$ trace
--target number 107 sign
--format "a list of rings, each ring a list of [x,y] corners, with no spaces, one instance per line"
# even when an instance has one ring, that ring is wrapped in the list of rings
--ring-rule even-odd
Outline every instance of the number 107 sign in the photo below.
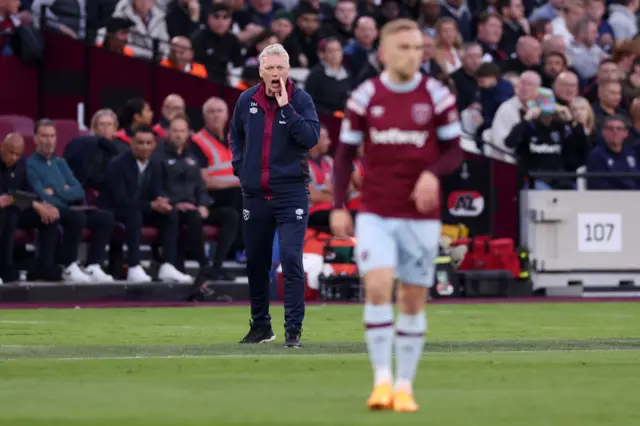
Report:
[[[580,213],[578,216],[578,250],[581,252],[622,252],[622,215],[617,213]]]

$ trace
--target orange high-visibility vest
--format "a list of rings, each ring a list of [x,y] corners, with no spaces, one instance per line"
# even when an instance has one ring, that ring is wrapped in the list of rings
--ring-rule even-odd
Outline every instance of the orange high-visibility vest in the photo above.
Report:
[[[124,56],[133,57],[135,56],[134,52],[130,47],[126,46],[123,49],[122,53]],[[97,47],[102,47],[103,45],[103,43],[101,42],[97,44]]]
[[[349,196],[349,200],[346,207],[350,210],[359,210],[360,206],[361,194],[358,190],[352,192]],[[354,172],[362,176],[363,174],[362,160],[359,158],[354,161]]]
[[[309,160],[310,169],[311,184],[315,186],[317,189],[321,190],[323,186],[331,181],[333,173],[333,159],[325,154],[320,159],[319,163],[313,160]],[[329,202],[323,202],[321,203],[311,203],[309,210],[309,215],[317,211],[326,210],[331,210],[333,204]]]
[[[236,181],[237,177],[233,174],[232,161],[232,154],[230,149],[223,144],[204,128],[192,136],[192,142],[196,144],[206,156],[208,161],[207,174],[210,177],[214,177],[220,181]]]
[[[194,62],[188,64],[182,69],[178,68],[169,58],[164,58],[160,63],[160,65],[165,67],[174,69],[182,71],[188,74],[202,78],[207,78],[208,74],[206,68],[201,64]]]

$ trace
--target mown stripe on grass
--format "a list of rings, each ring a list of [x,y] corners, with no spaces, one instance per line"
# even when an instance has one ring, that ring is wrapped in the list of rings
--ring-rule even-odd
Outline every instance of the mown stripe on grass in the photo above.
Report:
[[[274,342],[269,344],[255,345],[224,344],[173,346],[38,346],[0,345],[0,360],[17,359],[78,359],[101,358],[137,358],[199,357],[232,356],[289,355],[293,353],[299,355],[363,354],[367,351],[363,342],[338,342],[308,343],[301,349],[284,348],[280,342]],[[640,350],[640,339],[594,339],[592,340],[521,340],[499,341],[436,341],[427,343],[426,351],[434,353],[486,352],[530,352],[563,351],[614,350]]]

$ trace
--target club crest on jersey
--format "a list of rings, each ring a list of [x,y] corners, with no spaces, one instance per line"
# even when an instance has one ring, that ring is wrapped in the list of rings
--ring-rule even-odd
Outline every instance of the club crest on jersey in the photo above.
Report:
[[[420,125],[424,125],[430,120],[432,111],[431,112],[431,107],[427,104],[414,104],[411,110],[411,114],[412,118],[416,124]]]

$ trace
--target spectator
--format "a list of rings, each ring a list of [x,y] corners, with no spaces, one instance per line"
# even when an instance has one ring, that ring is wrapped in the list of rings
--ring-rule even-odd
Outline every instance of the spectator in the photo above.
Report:
[[[319,62],[318,52],[318,43],[321,39],[320,26],[320,18],[319,11],[304,1],[295,9],[296,23],[294,33],[308,62],[308,67],[312,68]]]
[[[279,38],[274,32],[269,29],[265,29],[252,40],[248,49],[245,56],[246,58],[244,65],[257,65],[259,61],[258,60],[259,55],[265,47],[271,44],[275,44],[279,42]]]
[[[383,66],[380,60],[378,51],[373,51],[368,57],[366,63],[357,76],[354,82],[354,88],[358,86],[368,79],[378,76],[383,70]]]
[[[112,140],[117,128],[117,119],[115,113],[107,108],[96,112],[91,121],[91,127],[92,135],[76,137],[67,144],[64,150],[63,156],[76,178],[85,190],[88,199],[96,195],[92,191],[100,192],[105,189],[107,165],[118,153],[118,149]]]
[[[186,227],[188,245],[186,249],[187,254],[191,254],[198,262],[201,269],[207,268],[209,264],[205,251],[205,242],[203,230],[203,222],[209,217],[209,206],[213,203],[209,197],[196,160],[186,147],[189,136],[189,121],[185,115],[174,115],[169,121],[167,142],[163,144],[161,156],[163,165],[163,192],[177,213],[180,224]]]
[[[241,252],[242,242],[242,237],[238,230],[240,212],[242,208],[242,196],[239,179],[234,175],[230,162],[232,156],[225,135],[225,131],[229,117],[227,104],[220,98],[212,97],[203,106],[203,115],[205,126],[193,136],[190,150],[198,161],[206,187],[215,203],[209,212],[207,223],[218,227],[217,244],[213,264],[213,273],[222,279],[229,279],[221,268],[222,263],[227,257],[231,248],[234,244],[238,252]],[[238,260],[243,257],[239,255]]]
[[[566,50],[566,44],[563,36],[559,35],[552,35],[547,37],[543,41],[542,45],[542,49],[543,57],[552,52],[562,54],[567,59]]]
[[[329,38],[322,41],[319,46],[320,52],[321,62],[313,68],[311,70],[305,83],[305,88],[308,93],[313,99],[316,105],[317,111],[326,114],[336,114],[340,117],[349,94],[352,84],[349,74],[342,64],[343,54],[342,46],[337,38]]]
[[[540,66],[541,62],[541,44],[534,38],[527,35],[520,37],[515,45],[515,54],[509,59],[502,64],[501,68],[504,73],[512,72],[517,74],[521,74],[525,71],[533,71],[539,74],[542,74],[542,70]],[[520,1],[518,0],[510,0],[513,1]]]
[[[274,16],[271,27],[272,31],[276,34],[290,56],[290,65],[294,68],[305,67],[308,65],[308,61],[302,52],[302,48],[297,38],[293,33],[294,25],[294,18],[292,14],[283,10],[279,10]]]
[[[579,93],[579,83],[577,75],[569,70],[564,72],[560,73],[554,82],[552,87],[558,104],[565,106],[570,106]]]
[[[199,0],[173,0],[168,6],[166,12],[166,19],[168,35],[172,38],[179,36],[189,37],[200,28],[201,15],[203,17],[201,5]]]
[[[310,203],[308,223],[310,227],[318,227],[327,228],[329,225],[329,216],[332,210],[333,196],[333,159],[328,154],[331,143],[327,128],[321,125],[320,132],[320,136],[317,144],[310,151],[309,171],[310,173],[309,194]]]
[[[135,56],[135,53],[133,49],[127,46],[131,28],[135,26],[134,22],[127,18],[111,17],[106,23],[106,34],[103,42],[97,43],[97,46],[102,47],[111,52],[131,57]]]
[[[423,62],[420,70],[423,74],[432,76],[436,78],[441,79],[443,74],[442,69],[439,65],[434,58],[435,52],[435,41],[433,37],[424,32],[423,37],[424,42],[423,47]]]
[[[482,61],[482,48],[479,44],[472,42],[464,45],[462,51],[462,67],[451,75],[456,88],[456,97],[458,110],[461,112],[478,100],[478,87],[476,77],[476,72]]]
[[[596,172],[601,173],[622,173],[627,172],[640,173],[640,169],[638,163],[634,150],[630,147],[625,146],[624,142],[628,135],[628,123],[625,117],[621,115],[609,115],[604,120],[602,134],[605,143],[597,146],[593,149],[589,155],[587,165],[587,171],[592,173]],[[588,188],[592,190],[626,190],[640,189],[637,178],[615,178],[588,178]]]
[[[483,62],[494,62],[498,64],[507,59],[508,58],[507,54],[500,49],[498,44],[502,37],[503,30],[503,26],[501,18],[498,15],[484,12],[478,17],[478,31],[477,40],[483,48]]]
[[[611,4],[609,7],[609,17],[608,21],[613,29],[616,40],[631,40],[637,35],[638,31],[636,14],[638,10],[639,4],[639,0],[620,0],[618,4]]]
[[[568,107],[556,104],[554,114],[546,114],[538,107],[530,108],[525,114],[522,121],[513,128],[505,140],[505,147],[515,150],[517,154],[519,167],[525,172],[558,172],[574,170],[585,163],[587,145],[587,138],[580,124],[572,124],[573,118]],[[574,189],[573,179],[553,178],[539,178],[534,180],[533,189]]]
[[[378,36],[378,31],[374,19],[368,16],[361,16],[356,21],[354,29],[354,37],[344,49],[345,63],[350,75],[354,76],[358,76],[360,71],[363,69],[368,60],[369,56],[374,50],[374,44]]]
[[[540,20],[533,22],[531,22],[530,26],[531,34],[529,35],[537,39],[541,44],[546,37],[552,35],[553,31],[553,27],[551,21],[543,19],[544,20]]]
[[[243,91],[257,84],[261,81],[259,74],[259,65],[247,65],[243,68],[240,80],[236,85],[236,89]]]
[[[545,87],[551,87],[554,82],[559,74],[567,70],[567,58],[563,54],[555,52],[548,52],[544,57],[543,69],[542,78],[542,85]]]
[[[193,61],[194,53],[191,41],[187,38],[183,36],[176,36],[171,41],[169,56],[161,61],[160,65],[169,68],[175,69],[197,77],[204,78],[208,77],[207,71],[203,65]]]
[[[592,19],[587,17],[582,19],[572,28],[574,36],[574,40],[567,45],[567,52],[571,60],[573,66],[582,80],[588,80],[595,77],[601,60],[608,56],[597,43],[598,32],[597,23]]]
[[[464,0],[442,0],[440,3],[440,17],[445,18],[453,18],[457,23],[458,30],[462,37],[463,41],[469,41],[473,40],[473,18],[472,14]]]
[[[195,61],[204,65],[210,79],[218,82],[222,82],[226,81],[227,70],[230,65],[236,67],[242,66],[243,62],[242,52],[242,47],[237,37],[231,31],[231,10],[225,3],[214,3],[210,10],[207,19],[207,25],[192,35],[192,45],[194,52],[194,57]]]
[[[529,20],[532,24],[541,20],[547,20],[551,21],[555,19],[558,15],[560,10],[564,4],[564,0],[550,0],[542,6],[538,8],[530,15]]]
[[[388,22],[401,17],[401,11],[400,6],[397,0],[381,0],[381,2],[378,10],[377,23],[378,27],[380,28]]]
[[[157,59],[165,57],[169,54],[168,44],[169,38],[164,14],[160,8],[156,5],[156,0],[120,0],[117,5],[113,15],[115,17],[127,18],[135,24],[129,35],[129,47],[131,47],[136,57],[150,59],[154,57],[153,44],[154,39],[160,40],[159,50]],[[105,31],[103,29],[98,32],[98,41],[104,38]]]
[[[14,264],[14,254],[15,233],[17,228],[38,229],[38,243],[35,276],[31,275],[30,279],[38,279],[55,280],[59,279],[59,272],[56,277],[54,263],[59,213],[56,208],[45,202],[34,200],[30,204],[20,206],[14,195],[15,191],[21,191],[26,194],[32,194],[33,190],[28,179],[26,160],[23,155],[24,149],[24,141],[21,135],[14,133],[6,136],[0,148],[0,276],[0,283],[17,281],[19,277]]]
[[[636,158],[640,160],[639,152],[640,154],[640,98],[634,98],[630,104],[630,108],[629,109],[631,122],[630,127],[629,137],[625,142],[625,144],[631,147],[636,153]]]
[[[531,71],[526,71],[521,77],[515,91],[515,96],[500,105],[496,113],[491,126],[491,139],[492,145],[497,149],[490,149],[488,153],[497,158],[505,158],[505,153],[508,154],[512,151],[504,145],[504,141],[514,126],[521,122],[523,113],[526,112],[528,103],[536,99],[538,91],[541,81],[539,75]]]
[[[570,45],[574,40],[574,36],[571,31],[573,30],[578,22],[585,17],[586,12],[583,0],[567,0],[563,13],[558,16],[552,21],[553,29],[553,34],[561,36],[563,38],[565,45]]]
[[[440,18],[441,12],[441,5],[439,0],[422,0],[420,3],[420,10],[418,19],[418,23],[422,32],[428,34],[432,37],[436,38],[436,26],[437,22]]]
[[[620,74],[620,78],[625,78],[631,71],[635,60],[638,56],[640,52],[640,47],[637,40],[631,41],[627,40],[617,41],[613,49],[612,59],[617,63]]]
[[[584,90],[585,96],[592,103],[596,102],[598,94],[598,87],[599,83],[607,81],[619,81],[621,78],[619,67],[613,59],[609,58],[601,61],[599,65],[598,72],[595,79],[586,86]]]
[[[44,19],[44,23],[47,28],[53,29],[75,39],[84,39],[87,33],[87,29],[86,0],[34,0],[31,7],[34,25],[39,28],[42,21],[41,11],[43,7],[47,7]]]
[[[615,35],[613,29],[609,23],[605,20],[603,18],[605,11],[605,0],[590,0],[587,5],[587,15],[597,23],[598,27],[598,34],[597,43],[606,53],[611,53],[615,42]]]
[[[436,25],[436,38],[435,59],[439,66],[448,74],[455,72],[462,66],[460,59],[460,50],[462,43],[462,39],[458,31],[457,24],[453,18],[441,18]]]
[[[491,126],[499,106],[510,99],[514,94],[513,85],[501,77],[501,72],[499,67],[494,63],[482,63],[476,71],[476,77],[478,88],[478,95],[483,126],[477,131],[482,132]]]
[[[114,134],[114,142],[119,152],[128,150],[135,128],[141,126],[152,126],[153,112],[150,106],[144,99],[138,98],[132,98],[125,103],[121,109],[118,116],[118,120],[122,128]]]
[[[524,8],[522,0],[499,0],[497,9],[503,20],[503,33],[499,43],[499,48],[508,55],[515,54],[516,44],[522,36],[528,35],[530,32],[529,24],[524,15]]]
[[[330,26],[330,31],[327,33],[333,33],[340,41],[344,47],[353,37],[353,25],[357,15],[357,8],[354,0],[338,0],[335,6],[334,18]]]
[[[283,6],[270,0],[249,0],[245,8],[234,13],[233,19],[238,25],[241,31],[237,34],[238,38],[242,44],[246,44],[263,30],[270,27],[275,15]]]
[[[331,21],[334,16],[334,11],[332,6],[333,5],[320,0],[299,0],[298,6],[303,3],[308,5],[315,9],[318,13],[320,19],[322,23],[327,23]],[[278,1],[284,1],[280,0]]]
[[[599,84],[598,93],[598,100],[594,106],[594,111],[597,129],[600,130],[607,116],[614,116],[621,115],[626,117],[627,113],[621,105],[622,96],[621,89],[621,85],[619,81],[607,81]]]
[[[169,122],[176,116],[182,116],[186,115],[185,101],[180,95],[174,94],[170,94],[164,99],[162,107],[160,120],[157,124],[153,126],[154,133],[160,138],[165,138],[167,135],[167,130],[169,126]]]
[[[594,146],[596,141],[595,139],[596,135],[595,118],[591,105],[584,97],[575,97],[570,105],[572,115],[577,123],[581,124],[587,137],[588,145],[590,148]]]
[[[155,135],[149,126],[139,126],[134,129],[131,142],[131,149],[121,153],[109,163],[107,174],[107,189],[101,193],[98,199],[98,206],[111,210],[118,221],[124,224],[124,241],[128,249],[128,263],[127,282],[150,282],[151,278],[140,265],[140,247],[142,243],[142,226],[153,226],[160,229],[163,261],[158,272],[158,278],[164,282],[191,283],[192,278],[176,269],[179,224],[177,212],[173,209],[167,198],[160,196],[162,189],[162,162],[152,154],[156,147]]]
[[[63,230],[63,245],[60,253],[64,268],[62,277],[65,281],[78,282],[111,282],[114,278],[102,271],[101,266],[105,259],[105,250],[111,239],[114,226],[114,217],[108,212],[81,206],[85,197],[84,190],[63,158],[55,156],[56,138],[56,130],[55,123],[47,119],[42,119],[35,124],[35,132],[36,152],[30,156],[27,162],[29,179],[31,186],[40,199],[59,209],[60,224]],[[84,271],[78,266],[78,250],[84,228],[91,230],[91,240],[87,257],[87,265]]]

